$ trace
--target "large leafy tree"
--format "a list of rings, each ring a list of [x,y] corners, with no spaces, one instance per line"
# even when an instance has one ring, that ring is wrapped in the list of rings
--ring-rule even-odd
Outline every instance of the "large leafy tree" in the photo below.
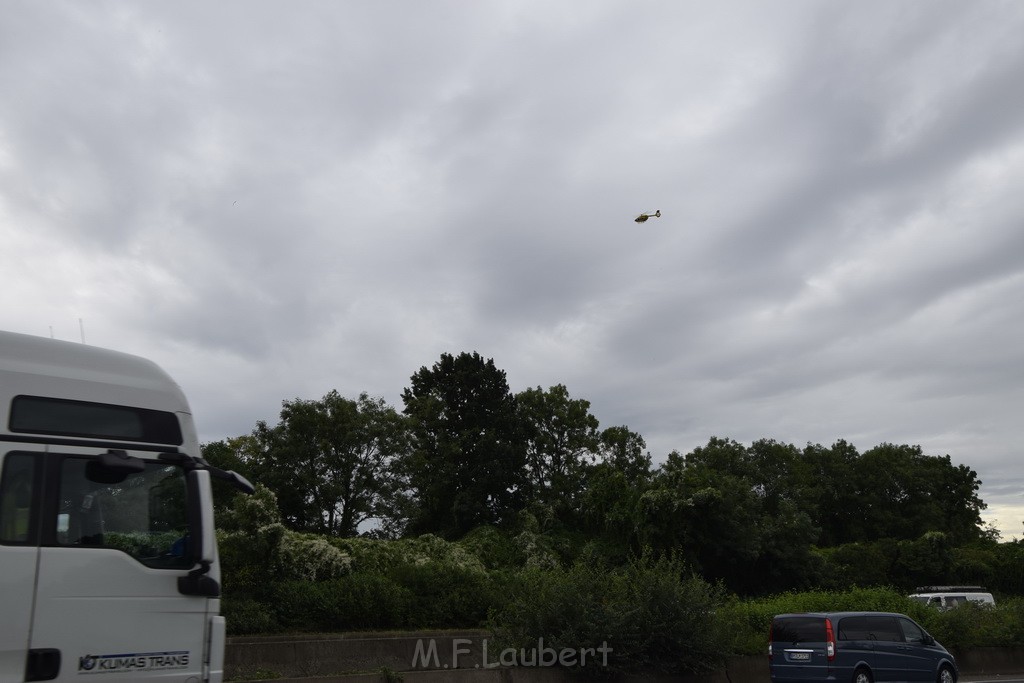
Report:
[[[255,479],[275,491],[283,522],[293,529],[342,536],[356,536],[362,524],[389,518],[395,494],[402,484],[392,464],[409,446],[409,433],[405,419],[381,399],[362,394],[356,400],[348,399],[333,390],[320,399],[283,401],[279,422],[272,426],[261,420],[250,435],[227,442]],[[217,447],[218,458],[226,456]]]
[[[883,538],[913,540],[930,531],[941,531],[947,533],[951,542],[963,543],[979,539],[983,535],[980,511],[986,507],[977,494],[981,483],[974,471],[964,465],[954,466],[948,455],[939,457],[924,455],[920,447],[884,443],[865,452],[857,464],[854,484],[857,488],[864,524],[860,527],[862,537],[848,540],[873,540]]]
[[[625,426],[615,426],[603,430],[600,435],[600,453],[601,459],[623,474],[628,481],[635,485],[641,485],[647,482],[651,473],[651,456],[646,450],[646,444],[642,436]]]
[[[404,412],[412,420],[413,448],[405,463],[412,503],[408,531],[412,533],[436,533],[448,538],[459,538],[474,527],[484,524],[501,524],[522,507],[525,482],[526,447],[515,400],[508,387],[505,372],[496,367],[493,360],[464,352],[457,356],[444,353],[432,368],[423,367],[411,377],[411,385],[403,391]]]
[[[599,446],[598,420],[590,412],[590,403],[582,399],[571,399],[566,386],[559,384],[545,391],[539,387],[527,389],[516,395],[517,406],[523,422],[530,503],[550,509],[563,523],[577,506],[585,485],[586,471],[593,465]]]
[[[818,547],[831,547],[851,542],[863,537],[864,516],[863,503],[857,489],[855,474],[860,457],[855,447],[844,440],[839,440],[827,448],[819,444],[808,444],[803,450],[803,461],[805,470],[804,491],[800,494],[804,510],[814,519],[820,530],[817,542]]]
[[[779,472],[762,473],[761,468],[793,461],[799,452],[771,441],[763,441],[750,448],[729,439],[712,438],[709,443],[684,456],[674,451],[656,474],[655,480],[638,505],[637,526],[644,543],[662,552],[680,554],[707,578],[722,579],[733,591],[752,593],[805,586],[813,582],[818,567],[809,552],[816,532],[809,515],[800,509],[789,485],[790,478]]]
[[[639,552],[644,541],[638,533],[637,509],[650,484],[651,476],[650,466],[651,460],[642,437],[623,425],[602,430],[598,437],[597,463],[584,468],[581,495],[574,511],[578,530],[584,533],[587,538],[599,541],[611,556],[625,557],[632,552]]]
[[[638,509],[638,525],[645,543],[662,552],[679,554],[706,577],[724,580],[735,591],[742,572],[747,572],[761,551],[760,516],[759,501],[749,481],[741,472],[742,454],[737,452],[735,442],[714,439],[708,446],[684,456],[673,451],[659,470],[652,486],[645,494]]]

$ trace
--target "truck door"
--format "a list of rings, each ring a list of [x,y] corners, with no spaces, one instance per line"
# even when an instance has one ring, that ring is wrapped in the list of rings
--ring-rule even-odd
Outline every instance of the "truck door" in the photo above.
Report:
[[[40,454],[29,452],[0,452],[0,568],[0,593],[3,597],[3,617],[0,621],[0,681],[23,681],[31,623],[33,596],[32,587],[35,581],[39,549],[37,544],[40,472],[41,468]]]
[[[61,453],[46,454],[45,476],[48,508],[43,518],[37,588],[30,648],[41,655],[44,676],[34,680],[81,681],[85,673],[89,682],[159,679],[163,681],[203,681],[210,598],[179,593],[177,579],[194,566],[190,555],[185,472],[180,466],[156,460],[154,453],[128,452],[132,466],[119,471],[106,470],[97,463],[98,449],[66,446]],[[52,665],[59,658],[59,671],[53,676]]]

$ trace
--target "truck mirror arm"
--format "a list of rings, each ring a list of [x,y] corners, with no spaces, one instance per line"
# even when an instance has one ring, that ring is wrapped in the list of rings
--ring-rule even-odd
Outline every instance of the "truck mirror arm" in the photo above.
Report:
[[[208,471],[214,477],[226,481],[242,492],[251,495],[255,490],[253,485],[248,479],[232,470],[227,471],[212,465],[202,458],[193,456],[183,453],[161,453],[159,459],[180,464],[188,471],[199,469]]]
[[[201,464],[215,477],[228,482],[241,492],[251,495],[255,490],[253,484],[245,477],[232,470],[226,471],[211,465],[200,459]]]

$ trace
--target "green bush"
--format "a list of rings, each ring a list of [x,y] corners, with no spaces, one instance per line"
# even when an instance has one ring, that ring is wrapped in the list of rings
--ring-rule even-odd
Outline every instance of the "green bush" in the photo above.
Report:
[[[484,525],[476,528],[459,540],[458,544],[480,560],[483,565],[489,570],[499,568],[520,567],[526,562],[521,548],[510,535],[493,526]]]
[[[390,579],[405,590],[409,597],[407,620],[404,626],[410,629],[476,627],[485,622],[489,610],[499,598],[490,576],[486,573],[471,569],[432,564],[398,566],[389,573]]]
[[[406,565],[422,565],[433,564],[484,573],[486,569],[480,559],[473,553],[457,543],[446,541],[429,533],[418,537],[393,540],[386,540],[359,538],[329,539],[329,543],[350,559],[351,571],[386,573],[398,567]]]
[[[665,672],[697,672],[712,670],[723,662],[721,637],[714,614],[721,601],[719,591],[702,580],[689,574],[677,561],[644,557],[618,569],[593,562],[577,562],[569,568],[528,568],[518,573],[508,585],[508,598],[503,606],[492,613],[489,623],[500,646],[530,649],[538,648],[541,637],[545,646],[558,650],[608,647],[612,650],[604,667],[596,656],[580,668],[590,673],[653,670]]]
[[[274,593],[273,604],[277,622],[287,631],[332,632],[404,628],[408,622],[408,612],[412,599],[408,590],[384,576],[373,574],[354,574],[320,582],[296,580],[279,583]]]
[[[225,596],[221,604],[221,610],[226,619],[228,632],[231,635],[245,635],[271,633],[280,631],[281,627],[276,621],[272,610],[269,606],[254,599],[246,597],[235,597]]]
[[[846,588],[849,576],[859,576],[871,585],[882,582],[893,567],[885,558],[898,557],[903,575],[927,575],[940,537],[926,534],[912,544],[884,540],[817,551],[829,568],[830,589],[743,600],[723,597],[721,590],[692,575],[674,560],[630,559],[606,544],[542,533],[535,518],[525,514],[513,531],[483,526],[456,543],[431,535],[394,540],[322,537],[290,531],[281,524],[272,493],[261,487],[253,497],[239,496],[218,532],[222,564],[223,608],[231,635],[299,631],[340,631],[491,627],[501,640],[516,647],[536,648],[542,636],[547,647],[596,648],[606,641],[613,649],[608,670],[705,671],[733,654],[764,654],[772,615],[789,612],[878,610],[907,613],[949,648],[1024,645],[1024,599],[1000,599],[994,608],[968,606],[942,613],[905,597],[905,591],[892,588]],[[947,558],[962,576],[977,576],[996,565],[1006,586],[1024,585],[1023,544],[1015,543],[958,550]]]
[[[502,591],[487,574],[431,564],[396,566],[386,574],[371,572],[356,572],[329,580],[315,581],[297,579],[273,582],[269,593],[260,604],[272,616],[271,621],[284,631],[327,632],[377,630],[475,627],[484,624],[489,609],[496,605]],[[261,622],[249,627],[250,618],[232,627],[233,634],[265,632]]]
[[[1000,601],[995,605],[983,605],[968,603],[943,612],[929,607],[922,623],[926,629],[947,648],[959,649],[973,647],[995,647],[1018,646],[1024,644],[1024,599],[1012,598],[1007,600]]]

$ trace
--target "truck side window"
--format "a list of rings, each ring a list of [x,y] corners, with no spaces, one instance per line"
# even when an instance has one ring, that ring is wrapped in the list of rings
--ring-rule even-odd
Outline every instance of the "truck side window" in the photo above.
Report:
[[[0,475],[0,542],[11,544],[28,543],[30,539],[35,464],[33,455],[20,453],[7,454],[3,464],[2,475]]]
[[[89,458],[68,456],[62,462],[60,488],[60,512],[57,519],[56,537],[59,545],[74,547],[102,547],[123,551],[147,566],[158,568],[186,568],[193,565],[188,548],[185,472],[179,467],[160,462],[146,462],[144,471],[125,476],[123,480],[115,483],[93,481],[89,476]]]

